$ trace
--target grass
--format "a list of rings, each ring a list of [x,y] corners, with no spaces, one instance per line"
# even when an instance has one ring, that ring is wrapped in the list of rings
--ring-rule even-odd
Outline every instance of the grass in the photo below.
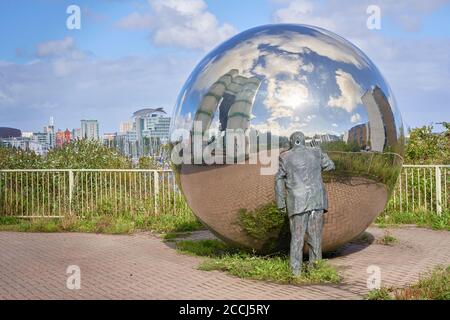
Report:
[[[418,226],[423,227],[430,228],[436,230],[445,230],[450,231],[450,211],[442,212],[441,216],[436,213],[422,212],[410,213],[412,212],[403,212],[387,211],[382,214],[378,216],[375,222],[379,227],[385,227],[398,225],[405,224],[414,224]]]
[[[384,184],[389,191],[393,189],[401,169],[402,158],[398,154],[385,152],[384,153],[370,152],[355,152],[332,150],[325,148],[328,154],[335,164],[336,170],[324,172],[323,176],[324,182],[337,181],[344,183],[349,179],[356,176],[362,176],[367,178]]]
[[[177,248],[179,252],[192,255],[204,257],[209,257],[198,266],[200,270],[208,271],[215,270],[223,271],[235,276],[242,278],[266,281],[284,284],[336,284],[340,282],[341,278],[336,270],[325,260],[317,261],[313,267],[307,268],[307,263],[304,264],[304,269],[300,276],[294,277],[290,270],[288,257],[284,255],[266,256],[262,256],[246,251],[231,247],[221,241],[215,240],[201,240],[199,241],[181,241],[177,243]]]
[[[379,289],[374,289],[369,292],[365,297],[366,300],[393,300],[393,298],[389,289],[384,287]]]
[[[223,242],[218,240],[205,239],[205,240],[194,241],[190,240],[181,241],[177,243],[177,249],[179,252],[191,255],[205,257],[221,257],[225,255],[230,254],[239,253],[241,250],[230,246]]]
[[[405,288],[388,288],[384,287],[379,289],[372,290],[365,298],[369,300],[446,300],[450,300],[450,266],[445,267],[439,266],[432,271],[420,279],[417,283]]]
[[[384,233],[386,234],[377,242],[383,245],[390,245],[390,246],[395,244],[395,243],[399,241],[392,235],[388,232]]]
[[[4,216],[0,216],[0,231],[39,232],[81,232],[96,233],[119,234],[127,234],[139,231],[150,231],[158,233],[166,233],[185,232],[203,229],[201,223],[189,212],[181,212],[174,214],[146,215],[142,214],[130,215],[131,214],[108,215],[88,215],[84,217],[73,216],[69,216],[59,219],[44,218],[34,219],[23,219]]]

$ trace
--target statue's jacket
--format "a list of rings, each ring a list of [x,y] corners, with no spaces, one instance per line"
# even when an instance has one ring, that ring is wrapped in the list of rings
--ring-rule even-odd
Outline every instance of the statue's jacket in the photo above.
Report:
[[[289,216],[313,210],[328,210],[328,204],[326,191],[322,180],[321,171],[328,171],[334,169],[334,162],[319,148],[307,147],[303,145],[296,145],[288,151],[281,153],[279,161],[279,169],[275,177],[275,193],[278,208],[285,208],[287,202],[287,211]]]

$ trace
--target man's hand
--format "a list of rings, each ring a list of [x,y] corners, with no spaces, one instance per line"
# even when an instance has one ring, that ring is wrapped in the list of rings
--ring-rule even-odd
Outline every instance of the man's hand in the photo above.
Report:
[[[287,213],[286,207],[282,207],[284,208],[278,208],[278,211],[280,215],[286,215]]]

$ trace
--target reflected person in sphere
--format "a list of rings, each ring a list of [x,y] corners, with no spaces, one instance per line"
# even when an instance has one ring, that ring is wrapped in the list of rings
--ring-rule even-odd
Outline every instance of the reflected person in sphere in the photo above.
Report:
[[[327,194],[322,179],[321,171],[334,170],[335,166],[332,160],[318,148],[306,147],[304,133],[297,131],[290,136],[290,149],[280,154],[279,168],[275,178],[275,192],[277,205],[281,213],[285,213],[287,208],[287,213],[289,217],[291,235],[290,254],[290,264],[292,271],[295,276],[300,274],[302,266],[304,239],[306,233],[309,250],[309,257],[310,265],[322,258],[322,232],[324,220],[324,214],[328,208]]]

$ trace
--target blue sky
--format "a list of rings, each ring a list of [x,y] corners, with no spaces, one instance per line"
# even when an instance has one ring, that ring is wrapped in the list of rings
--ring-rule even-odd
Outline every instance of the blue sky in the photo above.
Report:
[[[415,127],[433,122],[450,121],[450,22],[450,0],[419,1],[359,0],[340,1],[278,0],[161,0],[124,1],[108,0],[93,1],[71,0],[0,1],[0,126],[17,127],[25,131],[40,131],[50,116],[54,117],[56,127],[61,129],[78,127],[81,118],[99,119],[102,132],[117,131],[120,122],[129,119],[133,111],[141,107],[162,107],[171,112],[179,90],[195,65],[208,51],[231,36],[248,28],[269,23],[306,23],[326,28],[346,38],[362,49],[378,67],[392,88],[406,126]],[[369,30],[366,26],[366,7],[373,3],[381,8],[381,30]],[[81,7],[81,30],[66,29],[67,8],[71,3]]]

